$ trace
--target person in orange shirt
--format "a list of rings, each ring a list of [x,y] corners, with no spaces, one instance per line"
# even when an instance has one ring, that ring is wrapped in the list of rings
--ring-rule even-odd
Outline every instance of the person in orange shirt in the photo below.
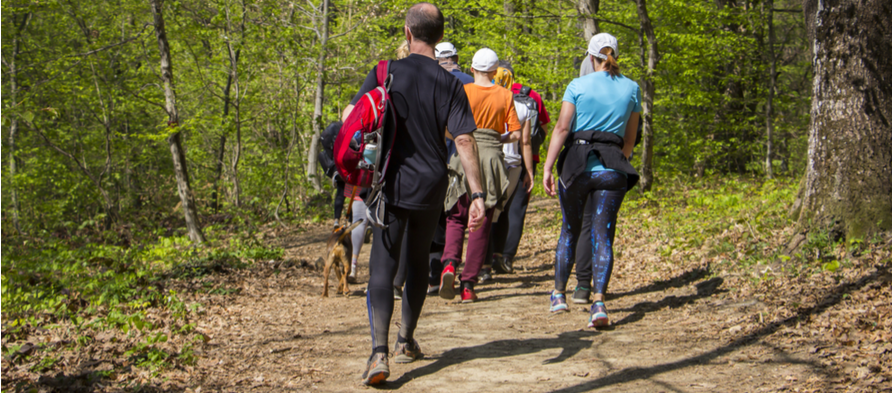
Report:
[[[477,128],[475,133],[480,161],[480,169],[486,192],[470,194],[462,188],[460,197],[450,198],[451,193],[447,193],[447,214],[446,243],[442,260],[444,267],[441,276],[439,295],[447,300],[455,297],[454,281],[456,268],[461,264],[461,258],[470,205],[475,199],[483,198],[486,211],[483,227],[469,235],[466,266],[461,270],[461,298],[463,303],[469,303],[477,299],[474,288],[488,248],[489,232],[494,212],[507,198],[508,176],[501,145],[520,141],[521,125],[517,117],[512,92],[492,82],[498,67],[498,57],[492,49],[484,48],[476,53],[472,61],[472,69],[475,81],[464,86]]]

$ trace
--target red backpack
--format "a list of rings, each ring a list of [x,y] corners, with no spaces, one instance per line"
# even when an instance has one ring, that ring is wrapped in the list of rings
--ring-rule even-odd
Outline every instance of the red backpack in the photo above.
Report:
[[[371,189],[366,202],[369,220],[376,226],[383,227],[383,209],[384,205],[381,201],[380,194],[395,138],[396,126],[396,116],[389,93],[392,77],[389,71],[390,61],[380,61],[377,66],[377,79],[378,87],[363,95],[344,122],[335,140],[333,153],[336,166],[341,178],[348,184]]]

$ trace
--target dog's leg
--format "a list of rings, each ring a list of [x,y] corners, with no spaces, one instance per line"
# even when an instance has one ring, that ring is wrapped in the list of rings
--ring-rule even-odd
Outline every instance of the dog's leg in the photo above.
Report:
[[[330,270],[332,265],[335,261],[336,256],[332,253],[330,253],[326,261],[325,266],[323,270],[324,282],[323,292],[322,297],[328,297],[328,290]]]
[[[344,277],[345,277],[343,285],[343,292],[346,296],[347,295],[349,294],[349,290],[347,278],[350,275],[352,267],[352,262],[348,262],[346,258],[344,260],[344,270],[345,272]]]

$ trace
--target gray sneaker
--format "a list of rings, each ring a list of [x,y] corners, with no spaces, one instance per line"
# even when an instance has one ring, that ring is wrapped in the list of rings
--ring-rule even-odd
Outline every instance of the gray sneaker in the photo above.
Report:
[[[389,376],[389,366],[387,360],[387,354],[385,353],[375,352],[368,361],[366,369],[362,375],[362,383],[366,385],[376,385],[384,383]]]
[[[397,342],[394,348],[394,352],[393,356],[395,363],[410,363],[416,360],[421,360],[424,356],[416,340],[410,339],[407,343],[401,343]]]

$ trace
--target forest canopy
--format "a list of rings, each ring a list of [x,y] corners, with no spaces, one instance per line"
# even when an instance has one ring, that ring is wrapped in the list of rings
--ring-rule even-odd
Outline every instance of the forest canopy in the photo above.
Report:
[[[182,218],[167,137],[180,132],[195,205],[202,222],[212,222],[215,214],[246,210],[267,220],[319,214],[318,185],[328,189],[325,179],[308,177],[310,160],[315,132],[337,118],[375,61],[393,57],[403,37],[405,1],[316,1],[163,1],[178,114],[176,128],[169,127],[159,65],[160,54],[149,1],[104,2],[10,1],[2,3],[3,111],[3,231],[67,237],[89,228],[100,231],[120,226],[181,228]],[[755,176],[803,173],[811,80],[810,61],[800,4],[790,1],[649,1],[646,5],[653,36],[648,36],[635,1],[510,1],[449,1],[438,3],[448,20],[444,39],[457,45],[462,68],[466,69],[475,50],[488,46],[512,63],[520,82],[538,90],[555,118],[565,86],[576,76],[591,32],[608,32],[618,37],[622,73],[638,82],[647,76],[654,85],[651,154],[655,181],[678,173],[695,176],[747,173]]]

